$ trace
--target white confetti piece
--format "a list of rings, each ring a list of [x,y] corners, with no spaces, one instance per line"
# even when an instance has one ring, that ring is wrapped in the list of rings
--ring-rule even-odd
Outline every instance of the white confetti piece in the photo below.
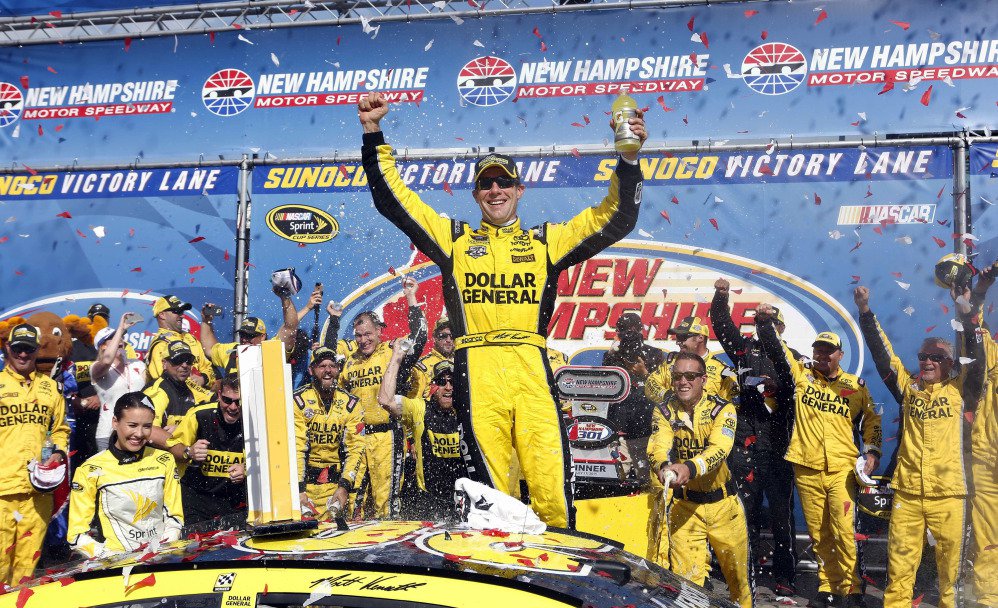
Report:
[[[980,196],[981,200],[987,204],[990,205],[994,205],[994,203],[988,199],[983,196]]]
[[[947,85],[951,87],[955,87],[951,76],[947,76],[943,78],[942,82]]]
[[[967,240],[976,241],[979,239],[977,237],[970,233],[963,233],[960,238],[963,240]]]
[[[858,115],[863,121],[866,121],[867,119],[867,114],[864,112],[859,112]]]
[[[910,288],[910,284],[900,281],[895,281],[898,285],[900,287],[905,290],[907,290]]]
[[[640,236],[647,238],[652,238],[653,236],[652,234],[642,229],[638,230]]]
[[[130,565],[122,568],[123,581],[123,585],[126,589],[128,587],[130,575],[132,570],[134,566]]]
[[[19,138],[20,134],[20,123],[18,123],[12,133],[12,138]]]
[[[722,198],[716,195],[714,197],[714,202],[716,203],[720,203],[724,202]]]
[[[428,51],[432,48],[434,41],[432,38],[425,46],[424,49],[424,51]]]
[[[962,365],[967,365],[971,363],[976,360],[974,358],[964,357],[959,357],[959,363]]]
[[[830,238],[834,240],[838,240],[844,236],[839,230],[833,230],[828,233]]]
[[[23,518],[23,516],[19,511],[15,510],[14,512],[13,510],[12,516],[16,522],[20,522]]]
[[[458,25],[464,24],[464,20],[460,17],[456,15],[450,13],[449,17]]]
[[[270,55],[271,60],[275,65],[279,67],[280,63],[279,59],[273,51]]]
[[[252,45],[256,44],[246,38],[241,34],[237,35],[237,39],[245,43]]]
[[[327,580],[321,582],[315,590],[311,592],[308,599],[303,604],[303,606],[309,606],[331,595],[332,589],[331,583]]]
[[[315,7],[314,3],[310,0],[306,0],[303,2],[303,6],[307,9],[311,9]]]
[[[446,6],[446,2],[444,1],[438,1],[431,3],[433,7],[438,9],[438,10],[442,11],[444,10]]]
[[[912,316],[916,309],[912,306],[910,305],[905,308],[901,311],[903,312],[909,316]]]
[[[942,36],[939,33],[932,30],[927,30],[929,37],[933,40],[937,40]]]
[[[693,42],[697,42],[697,43],[701,42],[700,34],[695,32],[691,36],[690,40]]]
[[[5,223],[12,223],[16,221],[16,217],[14,216],[9,216],[5,221]]]
[[[190,112],[191,117],[197,117],[197,113],[192,111],[193,112]]]
[[[479,41],[477,39],[473,41],[473,46],[475,46],[481,48],[485,48],[484,44]]]
[[[963,331],[964,328],[962,323],[959,321],[955,319],[951,319],[950,324],[953,330],[958,332]]]
[[[373,33],[371,37],[373,40],[377,35],[380,29],[380,25],[378,26],[372,26],[370,23],[371,19],[362,15],[360,17],[363,32],[366,34]]]
[[[91,228],[97,238],[105,238],[105,226],[96,226]]]
[[[912,243],[912,239],[910,236],[904,235],[906,236],[901,236],[896,238],[895,241],[902,244],[907,245],[911,245]]]

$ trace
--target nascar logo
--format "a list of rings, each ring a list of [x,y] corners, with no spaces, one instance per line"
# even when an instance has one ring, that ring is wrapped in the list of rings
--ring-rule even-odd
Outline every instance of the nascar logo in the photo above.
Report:
[[[743,59],[740,76],[729,75],[730,77],[741,78],[749,88],[758,93],[771,96],[782,95],[794,90],[804,82],[807,72],[806,58],[800,50],[786,43],[774,42],[761,45],[750,51]]]
[[[202,91],[202,100],[206,108],[211,112],[219,116],[226,117],[238,114],[247,109],[251,104],[255,95],[255,85],[251,77],[246,73],[237,69],[227,68],[218,71],[208,77],[204,84]]]
[[[23,106],[23,95],[17,87],[6,82],[0,82],[0,127],[5,127],[17,121],[21,114]]]
[[[901,224],[930,224],[935,220],[936,204],[905,204],[903,205],[878,205],[842,206],[839,211],[838,220],[838,225],[879,224],[883,222]]]
[[[516,85],[515,69],[506,61],[498,57],[488,56],[474,59],[465,64],[459,72],[457,79],[457,87],[462,100],[475,106],[486,107],[498,105],[508,99],[514,92]]]

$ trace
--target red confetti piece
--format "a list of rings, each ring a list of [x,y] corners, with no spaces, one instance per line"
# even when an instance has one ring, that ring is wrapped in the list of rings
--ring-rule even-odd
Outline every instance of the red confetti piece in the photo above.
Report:
[[[768,175],[773,175],[773,171],[768,165],[764,165],[759,168],[759,172]]]
[[[944,314],[948,314],[949,312],[949,308],[946,304],[940,303],[940,306]]]
[[[879,226],[876,227],[872,230],[879,235],[882,235],[882,228]]]
[[[844,514],[848,514],[851,508],[852,504],[850,501],[845,501],[843,502],[844,510]]]
[[[205,268],[205,266],[201,265],[197,266],[190,266],[188,270],[190,274],[194,274],[201,270]]]
[[[483,536],[493,537],[506,538],[510,536],[510,533],[497,529],[486,529],[482,531]],[[518,544],[517,542],[513,544]]]
[[[20,82],[25,89],[29,88],[29,81],[30,83],[29,76],[25,75],[20,77]]]
[[[689,123],[688,119],[688,115],[684,115],[684,118],[682,119],[683,123],[688,125]]]
[[[42,125],[39,124],[37,130],[39,136],[45,135],[43,130]]]
[[[583,115],[583,119],[585,124],[587,125],[591,123],[590,118],[589,119],[588,115]]]
[[[668,213],[667,212],[663,210],[664,211],[660,211],[660,215],[671,225],[671,220]]]
[[[975,418],[975,413],[970,411],[964,413],[965,418],[969,424],[974,424]]]
[[[814,193],[814,204],[817,205],[821,205],[822,200],[820,196],[816,193]]]
[[[760,36],[762,40],[766,40],[768,37],[768,32],[767,30],[763,30],[760,35]]]
[[[573,147],[571,151],[572,156],[576,158],[581,158],[581,155],[578,149]]]
[[[60,213],[55,217],[63,217],[61,218],[71,219],[72,215],[67,211],[65,211]]]
[[[20,590],[16,602],[16,608],[23,608],[31,596],[34,595],[34,591],[30,588],[25,587]]]
[[[746,481],[750,483],[754,482],[754,470],[750,470],[748,474],[746,476]]]
[[[873,195],[871,188],[868,185],[868,189],[866,194],[865,197],[866,198],[872,197]]]
[[[826,11],[822,10],[819,14],[814,23],[816,25],[828,18],[828,15]]]
[[[149,574],[149,575],[137,582],[129,586],[125,591],[126,596],[132,592],[141,588],[154,586],[156,583],[155,574]]]
[[[859,241],[861,242],[857,242],[850,250],[850,253],[860,248],[862,244],[862,241]]]
[[[205,240],[205,236],[198,236],[193,239],[189,240],[189,243],[196,243]]]
[[[584,126],[584,125],[578,122],[573,122],[572,121],[571,126],[581,128],[585,127]]]
[[[63,15],[62,11],[58,10],[54,10],[47,13],[49,14],[57,19],[62,17]]]
[[[348,178],[349,177],[349,173],[345,165],[341,163],[338,168],[340,173],[344,178]]]
[[[715,230],[719,230],[718,223],[716,219],[714,218],[709,218],[709,221],[714,228]]]
[[[548,47],[544,41],[541,41],[540,45],[540,49],[542,52],[546,52],[548,48]]]
[[[22,165],[25,169],[30,175],[35,176],[39,173],[34,169],[22,163],[21,162]]]
[[[932,325],[927,327],[926,326],[925,331],[926,333],[930,333],[935,329],[936,325]]]
[[[856,532],[855,534],[854,532],[854,537],[856,541],[865,541],[869,539],[868,535]]]
[[[937,237],[933,236],[933,239],[937,245],[937,246],[941,248],[946,246],[946,242],[941,239]]]
[[[367,278],[371,275],[370,274],[369,272],[365,272],[360,275],[360,278]]]
[[[994,550],[994,549],[998,548],[998,544],[993,544],[985,547],[984,550],[987,551]]]
[[[230,255],[227,249],[224,251],[223,260],[227,261],[230,259]]]
[[[396,276],[396,271],[394,267],[393,266],[389,266],[388,272],[393,276]]]
[[[691,16],[687,24],[688,29],[692,32],[694,30],[694,26],[695,16]]]
[[[921,603],[924,597],[924,593],[912,600],[912,607],[914,608],[918,608],[918,607]]]
[[[518,557],[517,562],[528,567],[535,567],[535,566],[534,562],[530,559],[526,558],[519,558]]]
[[[444,556],[448,561],[459,562],[469,559],[472,556],[468,555],[464,556],[445,553]]]
[[[926,91],[925,91],[921,97],[920,102],[923,106],[929,106],[931,98],[931,95],[933,87],[931,84]]]
[[[82,238],[87,238],[87,235],[83,233],[80,229],[76,229],[76,233]]]
[[[64,129],[64,126],[62,125],[58,125],[53,129],[57,132],[59,132]]]
[[[746,448],[756,443],[757,439],[757,437],[758,436],[752,435],[745,438],[744,444]]]
[[[450,185],[447,181],[443,181],[443,189],[447,194],[452,195],[454,194]]]
[[[899,21],[893,20],[889,20],[890,22],[891,23],[899,27],[903,30],[907,31],[910,27],[910,23],[908,22]]]
[[[9,239],[9,237],[5,236],[4,237],[0,237],[0,244],[7,242]]]
[[[664,97],[665,96],[660,96],[656,99],[665,112],[669,112],[673,111],[673,108],[668,107],[665,102]]]
[[[25,274],[21,271],[17,270],[15,270],[14,273],[17,276],[22,276]]]
[[[124,42],[124,52],[128,52],[132,43],[132,39],[130,37],[126,37],[123,42]]]
[[[72,577],[64,577],[60,579],[59,580],[59,581],[62,587],[67,586],[77,581]]]
[[[709,49],[709,41],[706,32],[700,32],[699,37],[704,46]]]
[[[241,24],[237,23],[232,23],[232,27],[235,29],[239,30],[243,29],[243,26]]]
[[[878,95],[882,95],[887,92],[893,90],[895,86],[893,81],[889,81],[884,84],[884,85],[882,89],[878,93]]]
[[[541,38],[542,37],[540,33],[539,28],[535,26],[532,31],[533,35],[539,38]]]
[[[675,204],[679,204],[679,200],[677,196],[674,195],[671,199],[671,202]]]
[[[135,267],[131,269],[130,268],[130,272],[142,272],[142,267]]]
[[[216,32],[212,31],[210,32],[209,33],[209,41],[211,45],[214,45],[216,36]]]

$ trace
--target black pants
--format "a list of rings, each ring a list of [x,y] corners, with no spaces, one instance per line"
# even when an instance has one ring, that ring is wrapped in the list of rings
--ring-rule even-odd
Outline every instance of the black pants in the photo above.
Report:
[[[773,537],[772,570],[773,577],[778,581],[794,582],[797,559],[795,547],[795,525],[793,511],[793,467],[776,453],[735,444],[728,460],[729,467],[737,484],[738,492],[745,509],[753,558],[767,557],[767,552],[762,550],[759,534],[767,522],[763,499],[768,503],[768,523]],[[759,565],[757,560],[753,567],[757,569]]]

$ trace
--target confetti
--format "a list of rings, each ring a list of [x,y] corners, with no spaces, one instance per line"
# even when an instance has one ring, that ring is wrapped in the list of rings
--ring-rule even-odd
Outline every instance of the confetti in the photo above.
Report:
[[[825,10],[821,10],[819,14],[814,23],[816,25],[820,23],[828,18],[828,14]]]
[[[692,32],[694,31],[694,26],[695,16],[691,16],[687,24],[687,28]]]
[[[660,211],[660,215],[671,225],[671,220],[668,213],[667,212],[663,210],[664,211]]]
[[[857,532],[853,534],[856,541],[864,541],[869,540],[869,536],[868,535]]]
[[[275,65],[279,67],[280,63],[279,59],[276,54],[272,52],[270,55],[271,60]]]
[[[760,35],[760,36],[762,40],[766,40],[768,37],[768,32],[767,30],[763,30]]]
[[[198,236],[193,239],[189,240],[189,243],[195,243],[200,242],[205,240],[205,236]]]
[[[849,501],[845,501],[843,502],[844,510],[844,514],[847,516],[851,508],[851,502]]]
[[[931,98],[932,90],[933,86],[931,84],[926,91],[925,91],[921,97],[920,102],[923,106],[929,106]]]
[[[911,284],[900,281],[895,281],[899,287],[900,287],[904,290],[909,290]]]
[[[914,307],[910,305],[905,308],[901,311],[903,312],[909,316],[912,316],[915,311]]]
[[[577,148],[573,147],[571,151],[572,156],[576,158],[581,158],[581,154]]]
[[[149,574],[149,575],[137,582],[127,587],[125,591],[126,596],[130,593],[138,589],[146,587],[153,587],[156,583],[155,574]]]
[[[25,587],[19,591],[18,596],[16,602],[16,608],[23,608],[31,596],[34,595],[34,591],[31,588]]]
[[[241,34],[237,35],[237,39],[245,43],[252,45],[256,44],[254,43],[245,37]]]
[[[813,194],[814,200],[814,204],[817,205],[821,205],[822,200],[820,196],[816,193]]]
[[[130,269],[130,272],[142,272],[142,267],[135,267]]]
[[[644,230],[639,228],[638,232],[640,236],[647,238],[653,238],[653,235]]]
[[[424,49],[424,51],[428,51],[432,48],[434,41],[432,38],[425,46]]]
[[[891,23],[899,27],[903,30],[907,31],[910,27],[910,23],[908,22],[898,21],[894,20],[890,20],[890,24]]]
[[[72,215],[68,211],[64,211],[60,213],[55,217],[67,218],[65,219],[71,219]]]
[[[709,221],[714,228],[715,230],[719,230],[718,223],[716,219],[714,218],[709,218]]]
[[[918,607],[921,603],[924,597],[924,593],[912,600],[912,608],[918,608]]]
[[[946,242],[941,239],[937,237],[934,236],[932,237],[937,246],[941,248],[946,246]]]
[[[188,268],[189,275],[190,274],[194,274],[205,268],[205,266],[201,265],[197,266],[192,266]]]
[[[936,327],[936,325],[932,325],[925,328],[925,333],[931,333]]]
[[[759,12],[758,10],[745,10],[744,13],[745,18],[750,18],[760,13]]]
[[[704,44],[705,48],[709,48],[709,41],[706,32],[701,32],[699,35],[699,40]]]
[[[129,52],[132,43],[132,39],[129,37],[125,37],[123,43],[123,47],[125,52]]]
[[[665,112],[669,112],[673,111],[673,108],[668,107],[665,102],[664,97],[665,96],[660,96],[656,99]]]

